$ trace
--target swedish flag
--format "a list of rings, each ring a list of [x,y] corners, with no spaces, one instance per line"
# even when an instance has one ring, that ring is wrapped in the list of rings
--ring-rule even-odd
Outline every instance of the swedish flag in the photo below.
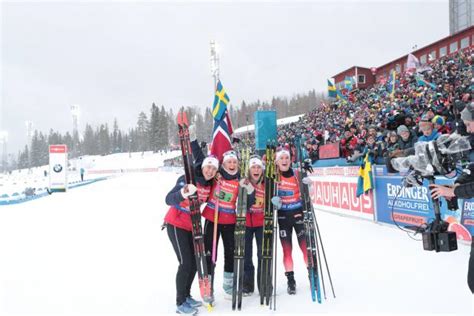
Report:
[[[350,91],[352,90],[353,86],[353,78],[349,76],[346,76],[344,80],[344,84],[346,89]]]
[[[335,98],[337,97],[336,88],[332,83],[331,81],[327,80],[328,84],[328,97]]]
[[[360,167],[359,172],[359,176],[358,180],[356,196],[358,197],[372,189],[373,189],[372,166],[372,160],[367,152]]]
[[[216,89],[213,107],[212,114],[215,120],[221,120],[223,115],[226,112],[227,106],[230,100],[223,87],[220,81],[218,81]]]

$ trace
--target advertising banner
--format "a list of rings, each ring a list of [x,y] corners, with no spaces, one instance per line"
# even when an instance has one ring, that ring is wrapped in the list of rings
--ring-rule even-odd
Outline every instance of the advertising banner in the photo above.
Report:
[[[473,236],[474,234],[474,199],[467,199],[469,200],[464,200],[462,204],[461,225],[468,230],[471,236]]]
[[[319,159],[326,159],[339,158],[340,154],[340,146],[338,141],[337,143],[333,143],[324,145],[319,148]]]
[[[49,145],[49,187],[51,192],[66,192],[68,184],[67,181],[67,165],[68,167],[67,158],[67,145]]]
[[[356,197],[358,175],[359,167],[355,166],[347,166],[345,167],[333,167],[315,168],[313,173],[309,176],[312,180],[312,185],[310,189],[312,201],[315,208],[340,214],[345,215],[353,216],[370,220],[374,220],[374,199],[373,192]]]

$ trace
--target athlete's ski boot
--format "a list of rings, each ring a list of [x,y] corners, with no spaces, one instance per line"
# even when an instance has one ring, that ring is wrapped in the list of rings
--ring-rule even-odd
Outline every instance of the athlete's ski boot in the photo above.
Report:
[[[288,272],[285,272],[285,276],[286,275],[288,280],[287,283],[288,286],[287,289],[288,294],[292,295],[296,294],[296,283],[294,277],[294,272],[292,271]]]
[[[224,297],[225,299],[232,300],[233,286],[233,272],[225,272],[224,270],[224,282],[223,280]]]
[[[189,295],[186,299],[186,303],[192,307],[195,308],[201,307],[203,305],[202,301],[195,300],[195,299],[190,296]]]
[[[188,315],[196,315],[198,312],[199,311],[195,308],[191,306],[185,301],[185,302],[178,306],[176,312],[177,314]]]

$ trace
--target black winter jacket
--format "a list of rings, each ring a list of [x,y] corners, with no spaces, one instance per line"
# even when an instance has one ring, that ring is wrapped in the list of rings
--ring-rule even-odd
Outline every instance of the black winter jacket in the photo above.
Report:
[[[465,171],[458,178],[455,182],[455,183],[460,184],[456,187],[455,188],[454,193],[456,197],[465,199],[474,198],[474,163],[471,163]]]

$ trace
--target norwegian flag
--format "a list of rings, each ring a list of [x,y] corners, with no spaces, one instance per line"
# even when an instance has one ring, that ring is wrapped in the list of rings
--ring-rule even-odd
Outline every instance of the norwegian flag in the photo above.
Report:
[[[232,124],[228,113],[226,109],[225,114],[222,116],[220,120],[214,120],[213,138],[211,148],[211,154],[215,155],[221,162],[222,160],[223,153],[227,151],[232,149],[232,143],[231,139],[233,131]]]

